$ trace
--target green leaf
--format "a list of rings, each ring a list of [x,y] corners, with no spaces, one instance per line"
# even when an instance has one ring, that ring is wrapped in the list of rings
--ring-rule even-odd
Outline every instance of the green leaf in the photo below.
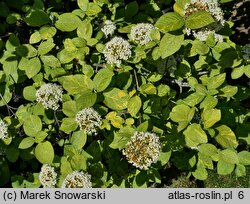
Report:
[[[47,25],[46,25],[42,27],[41,27],[39,31],[40,36],[42,40],[47,40],[51,38],[56,34],[57,30],[55,27]]]
[[[129,99],[129,95],[128,95],[127,91],[118,89],[119,88],[114,88],[109,91],[104,93],[103,92],[104,98],[104,104],[113,110],[122,110],[127,108],[128,103]]]
[[[79,95],[75,98],[77,109],[78,110],[80,110],[88,107],[92,107],[95,103],[97,99],[97,94],[95,93],[93,93],[89,91],[90,92],[85,92]]]
[[[77,51],[78,50],[73,51],[69,51],[65,49],[62,50],[57,53],[57,57],[62,64],[65,64],[71,62],[75,57],[76,59]]]
[[[87,15],[90,16],[94,16],[101,12],[102,10],[96,3],[90,2],[88,5],[86,12]]]
[[[239,163],[243,165],[250,165],[250,152],[244,150],[238,153]]]
[[[72,101],[67,101],[63,103],[62,110],[65,115],[69,117],[75,117],[75,116],[78,111],[77,109],[76,102],[71,100]]]
[[[43,131],[38,132],[35,136],[35,142],[37,143],[41,143],[48,135],[49,134]]]
[[[75,118],[63,118],[62,121],[60,128],[60,130],[61,130],[66,133],[69,134],[69,133],[74,131],[76,130],[78,126],[75,120]]]
[[[219,95],[225,97],[228,99],[228,100],[235,95],[238,91],[238,87],[236,86],[227,85],[219,90],[221,91],[224,93]]]
[[[200,165],[199,167],[199,164],[194,172],[192,172],[192,174],[196,179],[201,180],[206,180],[208,176],[208,174],[206,168],[205,169],[204,165]]]
[[[90,0],[77,0],[77,3],[80,9],[84,11],[86,11],[88,7],[89,1]]]
[[[93,28],[91,22],[89,20],[86,20],[82,21],[79,25],[77,29],[77,33],[78,37],[82,38],[86,40],[89,40],[91,37],[93,32]]]
[[[53,68],[56,68],[61,67],[61,64],[59,60],[55,56],[51,55],[42,55],[40,58],[44,65],[49,66]]]
[[[76,75],[64,76],[63,79],[63,88],[70,94],[76,94],[88,91],[93,89],[93,83],[91,79],[85,75],[82,75],[78,74]]]
[[[40,143],[36,146],[35,151],[35,155],[38,161],[43,164],[51,164],[53,162],[54,158],[54,150],[52,145],[49,141],[45,141],[45,142]]]
[[[199,152],[207,156],[212,156],[217,154],[217,148],[212,144],[206,143],[208,144],[201,144],[199,147]]]
[[[135,1],[128,3],[125,8],[125,16],[128,18],[130,18],[136,15],[139,9],[138,3]]]
[[[50,22],[49,15],[45,12],[43,10],[37,9],[32,9],[27,15],[24,20],[25,20],[26,23],[30,26],[38,27],[42,25],[46,24]]]
[[[14,24],[18,21],[21,20],[21,15],[17,13],[12,13],[8,15],[6,19],[6,22],[9,24]]]
[[[165,14],[164,14],[159,18],[155,24],[155,28],[156,26],[161,32],[165,33],[171,31],[177,30],[181,28],[184,24],[184,19],[178,14],[174,12],[170,12]]]
[[[233,69],[231,73],[232,80],[233,79],[237,79],[241,77],[244,73],[244,66],[239,66],[241,67],[235,68]]]
[[[203,111],[201,115],[202,121],[203,119],[204,128],[206,129],[212,127],[216,122],[220,121],[221,117],[221,111],[217,109],[207,109],[203,110]]]
[[[135,117],[136,115],[139,111],[142,105],[142,104],[141,100],[139,96],[135,96],[133,97],[129,100],[127,108],[129,113],[130,113],[132,117]]]
[[[113,141],[112,142],[109,146],[114,149],[118,149],[120,150],[124,148],[125,148],[125,147],[127,143],[130,139],[131,137],[135,132],[135,131],[132,127],[126,126],[128,127],[121,127],[119,131],[117,132],[115,132]]]
[[[161,56],[163,59],[169,56],[174,54],[175,53],[180,49],[182,44],[184,40],[184,35],[182,34],[175,34],[165,33],[165,34],[161,40],[160,43],[159,47],[161,54]]]
[[[86,170],[87,168],[87,162],[85,157],[84,156],[84,155],[77,154],[73,156],[70,161],[72,168],[79,171],[82,170]]]
[[[51,38],[48,39],[48,40],[41,43],[38,48],[38,52],[40,55],[44,55],[51,51],[54,47],[56,45],[53,43],[53,39]]]
[[[191,49],[195,51],[197,54],[202,55],[206,55],[209,51],[209,47],[201,41],[199,40],[194,40],[192,43],[192,47]]]
[[[18,148],[21,149],[26,149],[30,147],[34,144],[35,140],[35,139],[31,137],[29,137],[22,139],[22,140],[19,145]]]
[[[208,109],[212,109],[213,108],[217,105],[218,101],[218,99],[216,97],[209,95],[200,103],[200,108]]]
[[[200,124],[192,124],[187,127],[187,128],[183,133],[185,136],[186,145],[190,147],[195,147],[199,145],[200,144],[209,142],[208,141],[207,136],[206,134],[201,127]]]
[[[104,68],[99,71],[98,72],[95,76],[93,80],[94,88],[97,92],[101,92],[105,90],[107,88],[111,81],[114,74],[114,73],[107,68]]]
[[[237,141],[234,133],[230,128],[225,125],[222,125],[216,128],[218,130],[218,134],[215,138],[216,140],[222,147],[227,148],[236,148],[238,146],[238,142]]]
[[[41,68],[41,63],[38,57],[34,57],[36,58],[33,58],[27,61],[27,64],[25,66],[25,72],[28,78],[31,78],[38,74]]]
[[[199,11],[192,13],[186,20],[186,26],[191,29],[198,29],[209,25],[210,24],[215,22],[213,18],[210,13],[209,13],[205,11]]]
[[[1,156],[0,159],[0,168],[1,166],[0,171],[0,186],[2,186],[9,182],[10,176],[10,171],[8,163],[5,157]],[[1,7],[1,2],[0,5]]]
[[[167,151],[169,152],[160,152],[160,154],[157,161],[161,162],[162,167],[163,166],[168,163],[168,162],[170,159],[171,155],[171,151]]]
[[[243,165],[240,164],[236,165],[235,173],[237,177],[247,176],[246,175],[246,167]]]
[[[6,153],[6,157],[9,161],[13,163],[16,162],[19,156],[19,152],[20,152],[18,148],[14,147],[10,147],[12,148],[8,148],[5,153]]]
[[[235,164],[232,164],[219,160],[217,164],[217,173],[220,175],[227,175],[232,173],[235,167]]]
[[[18,46],[16,49],[17,54],[21,56],[21,57],[25,57],[30,58],[35,57],[37,54],[37,50],[31,45],[27,44],[23,44],[23,45]]]
[[[1,86],[0,87],[0,93],[2,96],[2,98],[0,98],[0,106],[5,106],[8,102],[9,104],[9,102],[12,98],[12,91],[11,93],[9,87],[6,86],[8,85],[3,86],[5,85]]]
[[[35,31],[30,37],[29,42],[30,44],[34,44],[37,43],[41,41],[41,37],[39,32],[37,31]]]
[[[83,130],[78,130],[80,131],[77,131],[73,133],[71,139],[70,137],[70,141],[74,147],[78,150],[82,149],[86,143],[87,139],[87,135],[86,134]]]
[[[184,122],[188,121],[187,122],[191,121],[192,117],[193,119],[194,114],[194,110],[189,107],[189,106],[182,104],[178,105],[176,105],[172,110],[170,113],[170,119],[175,122]]]
[[[149,94],[156,94],[157,92],[157,90],[155,86],[151,83],[146,83],[148,84],[142,84],[139,89],[142,93]]]
[[[247,77],[250,78],[250,65],[246,65],[244,68],[244,72]]]
[[[36,90],[34,86],[26,86],[23,90],[23,97],[27,100],[32,101],[32,102],[36,100]]]
[[[219,161],[221,161],[232,164],[238,164],[239,162],[238,156],[236,151],[235,151],[231,149],[224,149],[226,150],[221,150],[219,153]]]
[[[198,93],[196,92],[191,94],[183,100],[185,104],[189,105],[189,106],[193,107],[198,104],[204,99],[204,94],[202,93]]]
[[[169,95],[171,90],[169,86],[164,84],[160,84],[157,88],[158,96],[163,97],[167,95],[168,93]]]
[[[210,89],[215,89],[222,85],[224,82],[226,78],[226,73],[222,73],[224,74],[221,74],[211,77],[208,79],[207,88]]]
[[[35,136],[38,132],[42,130],[42,122],[40,118],[38,116],[34,115],[29,115],[29,116],[25,118],[23,126],[25,134],[32,137],[36,137]]]
[[[65,13],[61,14],[58,18],[58,19],[55,23],[56,28],[57,28],[62,31],[66,32],[70,32],[76,29],[81,23],[81,21],[79,17],[71,13]]]

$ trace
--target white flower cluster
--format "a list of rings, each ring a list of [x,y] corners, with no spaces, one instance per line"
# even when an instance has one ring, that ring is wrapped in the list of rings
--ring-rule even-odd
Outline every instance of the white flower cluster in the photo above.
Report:
[[[250,44],[246,44],[243,48],[242,51],[243,55],[243,59],[247,62],[250,62]]]
[[[8,128],[4,121],[1,119],[0,120],[0,139],[4,139],[4,138],[8,137]]]
[[[87,173],[75,171],[73,171],[73,172],[67,175],[65,179],[62,183],[62,188],[91,188],[92,186],[91,179],[91,175],[90,175]]]
[[[150,35],[151,31],[155,28],[154,27],[152,24],[146,23],[139,23],[131,28],[131,33],[130,31],[131,39],[134,41],[139,44],[144,45],[151,41],[152,39]]]
[[[127,41],[120,37],[114,37],[113,39],[106,43],[103,53],[108,64],[115,64],[118,66],[120,66],[121,62],[121,60],[128,60],[131,55],[131,47],[129,43]]]
[[[101,27],[101,31],[105,34],[106,38],[110,35],[111,36],[113,35],[116,29],[116,27],[115,23],[109,20],[106,20],[104,23],[102,29]]]
[[[57,174],[54,169],[54,167],[49,166],[51,165],[45,164],[44,164],[41,169],[40,173],[39,174],[39,180],[41,184],[42,184],[44,188],[52,188],[56,185],[57,181]]]
[[[223,42],[223,36],[219,34],[215,33],[215,31],[214,30],[204,29],[205,30],[201,30],[197,32],[192,32],[194,37],[200,40],[201,41],[206,41],[209,35],[212,34],[213,34],[214,38],[216,42]]]
[[[77,113],[75,119],[77,123],[80,127],[80,129],[85,131],[87,134],[91,134],[92,133],[96,134],[97,130],[96,129],[100,126],[102,125],[102,119],[98,112],[97,112],[92,108],[85,108]]]
[[[59,107],[59,101],[62,101],[62,96],[63,90],[61,86],[56,84],[49,83],[43,85],[38,89],[36,93],[37,101],[38,102],[42,103],[42,104],[46,109],[50,109],[57,110]]]
[[[156,134],[148,132],[135,132],[131,139],[126,145],[125,150],[124,148],[122,152],[124,156],[125,155],[129,163],[138,168],[141,169],[147,170],[148,168],[151,164],[156,162],[159,156],[160,152],[160,145],[159,138]]]
[[[193,13],[197,11],[204,10],[208,12],[213,16],[216,21],[216,25],[208,26],[199,30],[196,30],[186,29],[186,33],[187,35],[191,35],[192,34],[193,36],[201,41],[206,41],[206,40],[211,33],[214,35],[214,38],[216,42],[223,42],[223,36],[216,33],[216,31],[220,30],[223,26],[225,22],[223,15],[223,11],[221,9],[217,0],[191,0],[189,4],[188,2],[184,7],[184,14],[186,17]]]

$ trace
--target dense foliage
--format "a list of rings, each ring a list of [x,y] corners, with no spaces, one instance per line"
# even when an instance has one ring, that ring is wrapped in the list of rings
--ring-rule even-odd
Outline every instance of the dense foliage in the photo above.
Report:
[[[188,173],[188,177],[205,181],[208,177],[208,170],[215,169],[219,175],[235,174],[238,178],[246,176],[246,168],[250,163],[249,83],[250,73],[250,45],[239,45],[230,40],[233,23],[223,16],[223,10],[219,4],[226,3],[230,0],[183,0],[158,0],[136,1],[114,0],[18,0],[2,0],[0,4],[0,165],[0,186],[8,187],[133,187],[164,186],[163,177],[168,174],[171,168]]]

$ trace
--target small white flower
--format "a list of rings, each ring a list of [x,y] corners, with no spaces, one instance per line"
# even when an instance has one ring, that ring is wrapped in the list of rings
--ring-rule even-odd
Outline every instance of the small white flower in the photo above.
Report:
[[[127,41],[120,37],[114,37],[111,41],[107,42],[105,47],[103,53],[108,64],[115,64],[118,66],[120,66],[121,62],[121,60],[128,60],[131,55],[131,47],[128,41]]]
[[[92,176],[87,173],[80,172],[76,171],[74,171],[70,174],[68,174],[63,182],[61,187],[64,188],[92,188],[91,177]]]
[[[42,184],[44,188],[52,188],[56,185],[57,181],[57,174],[54,169],[54,167],[49,166],[51,165],[45,164],[44,164],[41,169],[40,173],[39,174],[39,180],[41,184]]]
[[[4,121],[1,119],[0,120],[0,139],[4,139],[4,138],[8,137],[8,128]]]
[[[131,139],[126,145],[125,150],[124,148],[122,152],[124,156],[125,155],[129,163],[138,168],[141,169],[147,170],[150,165],[151,167],[151,164],[156,162],[159,156],[160,152],[160,145],[159,138],[156,134],[147,132],[135,132]]]
[[[242,49],[243,58],[246,62],[250,62],[250,44],[246,44]]]
[[[151,41],[152,40],[150,34],[154,27],[152,24],[146,23],[139,23],[131,28],[131,33],[130,31],[131,37],[131,38],[133,41],[142,45],[144,45]]]
[[[101,31],[105,34],[106,38],[110,35],[111,36],[113,35],[116,29],[116,27],[115,23],[109,20],[106,20],[104,23],[103,28],[102,26]]]
[[[192,31],[193,36],[201,41],[206,41],[209,35],[212,34],[213,34],[214,38],[216,42],[223,42],[223,36],[216,33],[215,32],[214,30],[212,30],[204,29],[199,31],[195,32],[197,31]]]
[[[98,112],[97,112],[92,108],[85,108],[77,113],[75,119],[77,123],[80,127],[80,129],[85,131],[88,134],[94,133],[95,135],[97,132],[97,128],[102,125],[102,119]]]
[[[38,102],[42,103],[42,104],[46,109],[50,109],[57,110],[59,107],[59,102],[62,101],[62,96],[63,90],[61,86],[56,84],[49,83],[43,85],[38,89],[36,93],[37,101]]]

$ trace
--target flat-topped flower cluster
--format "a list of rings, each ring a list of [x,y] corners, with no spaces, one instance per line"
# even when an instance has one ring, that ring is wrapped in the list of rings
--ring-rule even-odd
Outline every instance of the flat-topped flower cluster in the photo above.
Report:
[[[4,138],[8,137],[8,128],[5,122],[1,119],[0,120],[0,139],[4,139]]]
[[[47,109],[57,110],[60,106],[59,107],[59,102],[63,101],[62,100],[63,88],[59,85],[50,83],[42,85],[37,91],[36,94],[37,100],[36,98],[37,102],[39,102]]]
[[[129,163],[130,163],[137,168],[147,170],[151,165],[151,164],[156,162],[159,156],[161,147],[160,144],[159,138],[156,134],[148,132],[135,132],[131,139],[126,145],[125,150],[124,148],[122,152],[124,156],[125,155]]]

